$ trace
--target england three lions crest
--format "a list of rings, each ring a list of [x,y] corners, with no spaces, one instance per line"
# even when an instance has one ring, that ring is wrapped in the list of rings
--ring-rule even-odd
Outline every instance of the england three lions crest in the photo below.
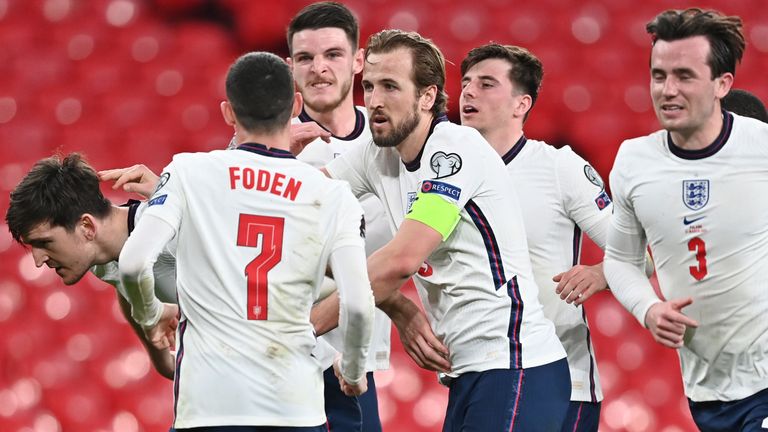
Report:
[[[708,202],[710,193],[709,184],[709,180],[683,180],[683,202],[690,210],[699,210],[706,206]]]
[[[447,154],[441,151],[438,151],[432,155],[430,162],[431,168],[436,175],[436,179],[447,177],[457,173],[461,169],[462,161],[458,154],[454,153]]]

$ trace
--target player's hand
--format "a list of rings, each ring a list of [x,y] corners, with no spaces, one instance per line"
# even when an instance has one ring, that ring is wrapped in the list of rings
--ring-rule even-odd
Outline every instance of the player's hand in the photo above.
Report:
[[[175,336],[179,321],[178,317],[179,313],[178,305],[172,304],[164,303],[161,318],[155,326],[146,328],[144,330],[148,340],[156,349],[160,350],[169,349],[175,346]]]
[[[143,164],[140,164],[125,168],[98,171],[98,175],[101,181],[114,181],[112,188],[116,190],[120,188],[127,192],[136,193],[146,198],[150,198],[156,187],[159,177]]]
[[[328,143],[330,143],[331,133],[321,127],[315,122],[304,122],[291,125],[291,134],[290,151],[294,156],[298,156],[308,144],[319,138]]]
[[[403,346],[408,354],[416,363],[420,367],[428,370],[442,372],[450,372],[451,366],[448,349],[434,334],[425,315],[414,305],[416,311],[406,318],[395,317],[392,319],[396,326]]]
[[[365,376],[363,378],[358,384],[350,384],[344,379],[341,373],[341,361],[342,357],[341,355],[337,355],[333,363],[333,367],[334,373],[338,380],[342,391],[347,396],[352,397],[361,395],[367,391],[367,380]]]
[[[553,277],[553,281],[558,282],[556,292],[562,300],[569,304],[580,305],[596,293],[606,289],[608,285],[602,270],[602,263],[594,266],[577,265],[565,272],[559,274]]]
[[[659,343],[670,348],[679,348],[683,346],[686,335],[687,327],[689,334],[692,334],[693,330],[698,327],[698,322],[683,314],[681,309],[693,303],[693,299],[689,297],[682,299],[678,299],[657,303],[650,307],[645,317],[645,325],[651,332],[655,340]]]
[[[154,367],[160,375],[173,381],[175,372],[175,357],[169,348],[160,350],[154,349],[150,349],[150,358]]]

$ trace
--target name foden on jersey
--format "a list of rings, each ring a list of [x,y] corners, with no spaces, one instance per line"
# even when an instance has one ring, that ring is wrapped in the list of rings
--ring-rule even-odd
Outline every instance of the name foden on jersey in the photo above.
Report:
[[[232,189],[240,188],[249,190],[253,189],[270,193],[294,201],[302,185],[301,181],[278,172],[272,172],[264,170],[255,170],[249,167],[229,167],[230,187]]]

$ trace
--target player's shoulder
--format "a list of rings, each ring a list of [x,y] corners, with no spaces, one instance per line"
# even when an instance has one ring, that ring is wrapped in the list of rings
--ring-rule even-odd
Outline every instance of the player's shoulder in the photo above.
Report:
[[[742,116],[734,113],[730,113],[733,117],[733,127],[734,133],[741,133],[747,135],[762,137],[768,136],[768,124],[754,118]],[[760,145],[762,146],[765,144],[761,142]]]
[[[475,129],[471,127],[456,124],[446,120],[438,122],[434,126],[432,132],[428,138],[425,147],[425,153],[432,154],[436,152],[455,153],[465,156],[480,157],[478,156],[490,157],[501,160],[495,151],[480,133]]]
[[[473,144],[478,142],[485,143],[485,141],[481,134],[475,129],[471,127],[460,125],[446,120],[438,121],[434,126],[433,131],[428,140],[440,144]]]
[[[620,144],[616,159],[620,160],[651,155],[658,152],[664,148],[666,142],[667,130],[659,130],[648,135],[627,139]]]

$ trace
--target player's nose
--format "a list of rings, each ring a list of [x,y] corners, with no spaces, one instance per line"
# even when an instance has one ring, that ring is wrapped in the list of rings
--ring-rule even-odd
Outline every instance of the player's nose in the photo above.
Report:
[[[40,267],[47,262],[49,258],[45,252],[38,248],[32,248],[32,254],[36,267]]]

